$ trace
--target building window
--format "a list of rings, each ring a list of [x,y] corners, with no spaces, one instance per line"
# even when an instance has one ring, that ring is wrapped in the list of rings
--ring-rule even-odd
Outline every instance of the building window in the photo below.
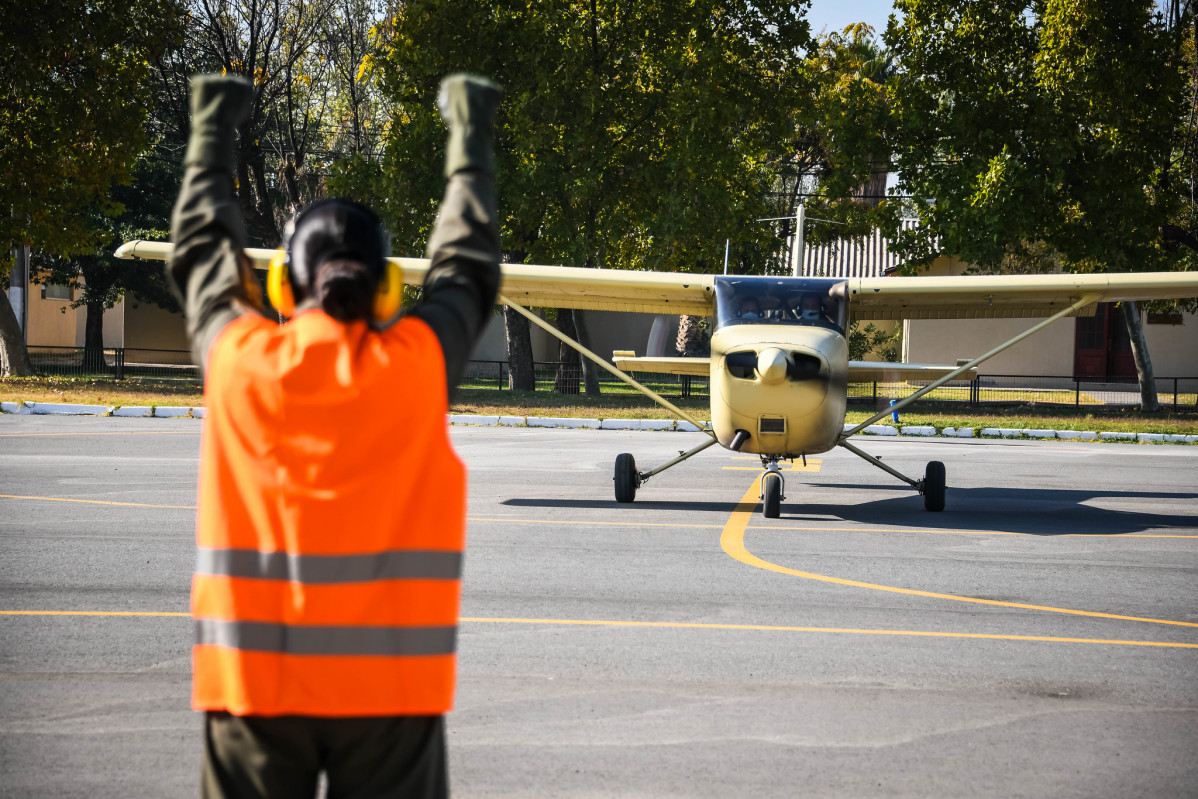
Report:
[[[55,284],[42,284],[41,291],[41,295],[43,299],[69,301],[73,300],[71,287],[67,285]]]
[[[1147,318],[1148,324],[1159,325],[1183,325],[1182,313],[1149,313]]]

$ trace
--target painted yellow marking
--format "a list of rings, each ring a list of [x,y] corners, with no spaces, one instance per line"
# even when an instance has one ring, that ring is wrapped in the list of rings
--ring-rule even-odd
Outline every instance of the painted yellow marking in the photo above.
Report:
[[[894,636],[1074,643],[1197,649],[1198,644],[1188,643],[1126,640],[947,632],[935,631],[835,628],[769,625],[602,620],[511,618],[461,617],[461,623],[558,625],[569,626],[592,626],[638,628],[724,630]],[[113,617],[190,617],[191,613],[173,612],[100,611],[34,611],[0,610],[0,616],[70,616]]]
[[[5,495],[0,495],[0,499],[10,499],[46,501],[117,506],[168,509],[182,509],[195,510],[197,506],[163,505],[157,504],[122,502],[51,497]]]
[[[1029,536],[1030,534],[1017,532],[982,530],[955,530],[906,528],[765,526],[746,525],[747,530],[766,530],[774,532],[840,532],[882,534],[1002,535],[1017,536]],[[587,520],[532,519],[497,517],[467,517],[467,521],[530,524],[571,525],[577,526],[662,527],[681,529],[724,529],[725,525],[672,522],[649,522],[637,520],[626,522]],[[28,500],[167,509],[183,509],[194,510],[197,506],[162,505],[143,503],[128,503],[68,498],[13,495],[0,495],[0,499]],[[1133,533],[1119,534],[1062,534],[1048,536],[1052,538],[1069,537],[1098,538],[1161,538],[1198,539],[1198,535]]]
[[[126,611],[36,611],[0,610],[0,616],[93,616],[134,617],[191,617],[189,612],[148,612]]]
[[[51,433],[10,433],[0,434],[0,437],[52,437],[75,436],[120,436],[143,435],[200,435],[200,430],[194,431],[135,431],[119,432],[99,431],[91,432],[87,431]],[[188,417],[172,417],[176,418],[190,418]]]
[[[1035,610],[1091,617],[1190,627],[1198,627],[1198,623],[1138,617],[985,599],[944,594],[862,582],[790,569],[761,559],[749,552],[744,544],[744,536],[748,521],[757,506],[758,487],[755,482],[748,489],[731,515],[721,535],[721,547],[729,556],[750,566],[797,577],[835,584],[923,597],[979,604]]]
[[[500,618],[474,618],[462,617],[461,622],[519,624],[539,624],[663,628],[764,631],[824,633],[835,634],[876,635],[955,638],[1102,644],[1115,645],[1128,645],[1198,649],[1198,643],[1150,642],[1129,640],[1070,638],[1060,637],[925,631],[811,627],[670,622],[611,621],[599,620]]]

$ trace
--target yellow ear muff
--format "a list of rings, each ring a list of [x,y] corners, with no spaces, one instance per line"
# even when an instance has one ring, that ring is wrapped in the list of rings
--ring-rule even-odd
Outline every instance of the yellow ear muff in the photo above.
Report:
[[[286,252],[280,249],[275,252],[271,259],[267,274],[267,295],[272,305],[282,316],[291,317],[295,311],[295,305],[293,292],[289,279],[289,271],[286,258]]]
[[[390,320],[397,315],[402,305],[403,289],[403,276],[402,269],[394,261],[384,261],[385,267],[384,274],[378,285],[373,303],[373,315],[376,322],[382,323]]]

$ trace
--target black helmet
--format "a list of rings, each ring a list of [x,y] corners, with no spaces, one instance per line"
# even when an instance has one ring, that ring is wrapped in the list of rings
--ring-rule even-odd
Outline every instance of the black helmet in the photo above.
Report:
[[[384,274],[385,260],[390,254],[390,242],[387,232],[376,214],[365,206],[347,199],[331,198],[318,201],[305,208],[288,224],[284,247],[288,256],[289,276],[297,301],[310,296],[316,273],[321,264],[332,259],[346,259],[363,263],[376,283]]]

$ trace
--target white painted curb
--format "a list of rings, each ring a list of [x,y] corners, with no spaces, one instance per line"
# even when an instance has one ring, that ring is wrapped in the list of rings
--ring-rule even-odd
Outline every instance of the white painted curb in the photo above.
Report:
[[[938,433],[934,426],[904,426],[900,429],[889,425],[874,424],[863,429],[864,434],[892,437],[897,436],[972,438],[976,435],[983,437],[1058,439],[1076,441],[1118,441],[1144,443],[1198,444],[1198,435],[1174,434],[1078,431],[1072,430],[993,428],[980,429],[946,427]],[[658,419],[601,419],[585,418],[448,414],[448,423],[455,425],[526,427],[549,429],[588,429],[699,432],[699,428],[689,422]],[[121,417],[193,418],[202,419],[206,414],[206,408],[182,406],[113,406],[55,403],[0,402],[0,413],[24,415],[91,415]],[[843,430],[853,429],[854,424],[846,422]]]
[[[27,402],[28,413],[38,415],[107,415],[113,410],[112,406],[57,403],[37,403]]]
[[[125,406],[116,408],[111,415],[122,417],[147,417],[152,416],[153,408],[146,406]]]
[[[935,426],[903,426],[901,429],[901,435],[922,436],[935,436],[937,433]]]

